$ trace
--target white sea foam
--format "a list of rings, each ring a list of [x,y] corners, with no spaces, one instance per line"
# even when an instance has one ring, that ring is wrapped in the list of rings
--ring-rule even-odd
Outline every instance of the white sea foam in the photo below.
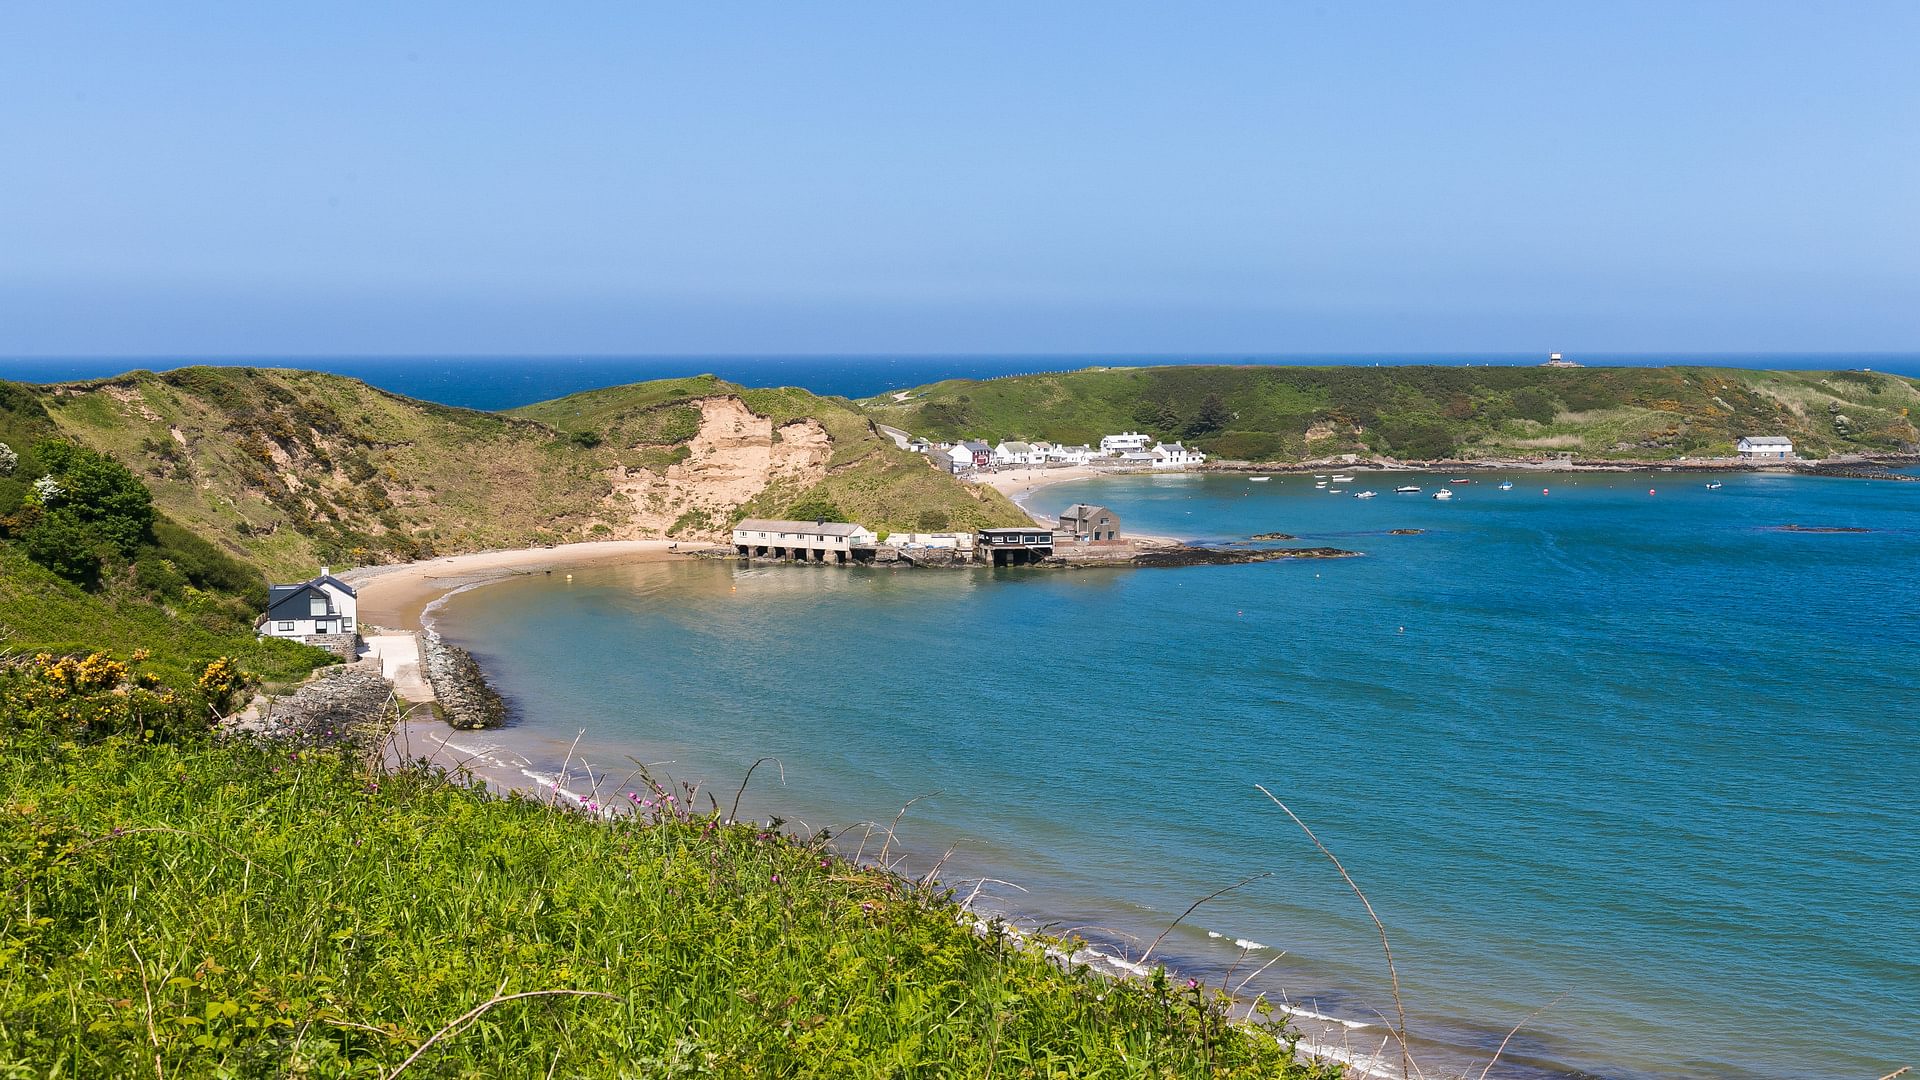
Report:
[[[1243,938],[1238,938],[1233,942],[1236,946],[1244,950],[1265,950],[1269,948],[1267,945]]]

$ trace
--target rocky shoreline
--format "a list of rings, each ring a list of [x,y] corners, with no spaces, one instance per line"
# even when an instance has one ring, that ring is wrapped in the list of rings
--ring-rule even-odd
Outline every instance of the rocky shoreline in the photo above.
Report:
[[[505,701],[489,682],[477,661],[464,649],[448,644],[432,631],[426,631],[421,638],[425,677],[432,688],[444,721],[455,730],[475,730],[499,727],[507,721]]]

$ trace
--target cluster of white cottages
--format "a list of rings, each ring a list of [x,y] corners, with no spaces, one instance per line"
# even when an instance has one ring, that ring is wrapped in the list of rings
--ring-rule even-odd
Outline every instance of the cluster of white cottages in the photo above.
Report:
[[[1098,464],[1108,464],[1146,468],[1180,468],[1203,463],[1207,458],[1203,452],[1183,446],[1180,442],[1163,442],[1136,431],[1103,437],[1097,449],[1089,445],[1067,446],[1045,442],[1003,441],[993,446],[982,440],[965,440],[953,443],[933,443],[917,438],[906,443],[907,449],[928,455],[931,460],[956,475],[982,469]]]

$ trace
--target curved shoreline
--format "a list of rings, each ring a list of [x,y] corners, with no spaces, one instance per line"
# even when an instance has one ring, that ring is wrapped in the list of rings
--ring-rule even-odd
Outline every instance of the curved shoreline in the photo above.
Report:
[[[411,631],[425,630],[426,614],[441,601],[458,592],[502,579],[576,566],[630,562],[666,562],[692,557],[679,551],[680,543],[666,540],[629,540],[574,543],[541,548],[511,549],[441,557],[409,563],[368,566],[344,571],[336,575],[357,590],[361,625]]]

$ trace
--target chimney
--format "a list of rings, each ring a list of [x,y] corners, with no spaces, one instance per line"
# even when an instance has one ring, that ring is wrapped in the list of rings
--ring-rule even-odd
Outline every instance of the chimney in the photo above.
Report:
[[[330,568],[323,565],[320,569],[320,576],[324,577],[330,575]]]

